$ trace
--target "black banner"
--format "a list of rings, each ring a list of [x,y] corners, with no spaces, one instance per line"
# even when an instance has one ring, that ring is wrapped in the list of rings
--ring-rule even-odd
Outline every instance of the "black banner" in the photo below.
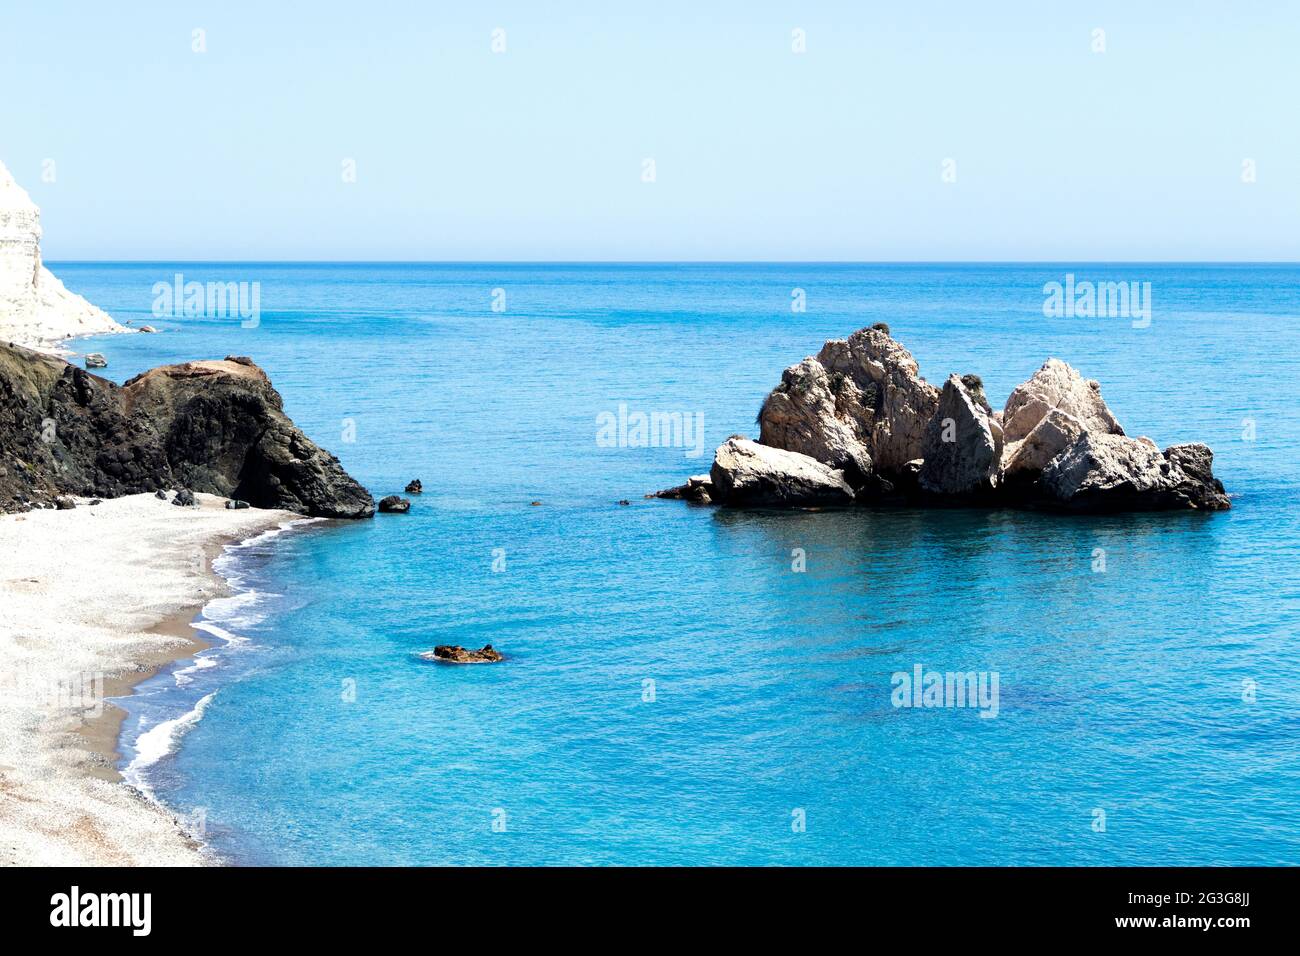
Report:
[[[1201,935],[1230,945],[1256,930],[1279,932],[1292,924],[1299,879],[1295,870],[1246,868],[1006,869],[261,869],[209,868],[193,870],[63,869],[9,870],[0,875],[5,925],[24,934],[141,940],[228,942],[256,941],[277,927],[302,942],[360,942],[397,931],[420,933],[453,924],[481,924],[490,932],[546,927],[575,937],[592,936],[613,917],[656,934],[666,928],[712,922],[741,939],[831,923],[860,935],[876,931],[917,932],[924,938],[1052,938]]]

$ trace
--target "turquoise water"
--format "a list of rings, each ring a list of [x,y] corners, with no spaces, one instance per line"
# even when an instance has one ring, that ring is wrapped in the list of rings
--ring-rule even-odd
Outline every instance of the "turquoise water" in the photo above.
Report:
[[[1276,266],[407,265],[55,264],[68,285],[122,318],[163,327],[161,336],[104,337],[78,347],[105,353],[117,381],[157,363],[248,353],[268,370],[296,421],[378,496],[424,480],[410,514],[354,524],[313,523],[233,550],[221,563],[240,591],[206,612],[220,639],[202,659],[148,681],[130,702],[124,752],[136,778],[182,814],[201,810],[212,846],[238,862],[298,864],[1286,864],[1300,859],[1300,642],[1295,383],[1300,373],[1300,268]],[[1094,378],[1129,433],[1211,444],[1233,511],[1089,518],[969,510],[775,514],[700,509],[641,496],[707,468],[712,448],[735,431],[753,434],[756,409],[785,366],[859,327],[886,320],[936,383],[950,372],[979,371],[995,404],[1053,354]],[[1070,271],[1082,279],[1152,282],[1153,321],[1043,317],[1043,286]],[[181,271],[187,280],[260,282],[260,325],[243,329],[238,318],[153,318],[153,285]],[[895,709],[892,673],[928,670],[998,672],[1000,701],[994,720],[970,708]],[[706,450],[600,446],[595,421],[618,407],[703,414]],[[495,644],[510,660],[493,667],[449,667],[419,661],[417,653],[441,643]],[[185,734],[157,729],[205,702]],[[790,311],[792,289],[806,290],[807,312]],[[493,289],[505,290],[505,312],[492,311]]]

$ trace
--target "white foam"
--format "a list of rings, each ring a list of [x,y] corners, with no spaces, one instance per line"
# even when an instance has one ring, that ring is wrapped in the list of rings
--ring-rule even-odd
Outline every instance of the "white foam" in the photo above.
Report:
[[[183,686],[191,683],[193,679],[192,675],[200,671],[214,667],[219,663],[213,655],[195,657],[192,664],[184,668],[175,671],[173,676],[177,686]]]
[[[213,691],[200,699],[192,710],[176,718],[160,722],[147,730],[138,737],[135,743],[136,754],[124,772],[124,777],[142,790],[149,790],[143,779],[143,771],[174,751],[181,738],[200,721],[207,707],[217,692]]]
[[[246,628],[256,626],[264,619],[264,615],[255,609],[266,599],[279,596],[250,589],[238,592],[228,597],[215,598],[202,609],[202,621],[193,624],[197,628],[201,623],[220,624],[223,628]],[[224,639],[228,639],[225,634],[209,631]]]

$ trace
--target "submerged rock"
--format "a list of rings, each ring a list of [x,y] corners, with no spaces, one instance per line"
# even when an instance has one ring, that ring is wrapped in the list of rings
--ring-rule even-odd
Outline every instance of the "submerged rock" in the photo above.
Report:
[[[848,504],[854,500],[855,492],[845,479],[844,474],[806,455],[769,447],[743,438],[733,437],[718,448],[710,474],[713,499],[724,504],[792,507]]]
[[[422,485],[421,480],[417,478],[408,483],[404,490],[408,494],[422,494]]]
[[[379,513],[406,513],[410,511],[411,504],[409,500],[401,498],[396,495],[389,495],[379,501],[378,506]]]
[[[504,659],[503,655],[494,649],[490,643],[478,650],[470,650],[458,645],[437,645],[432,652],[425,652],[419,655],[423,659],[441,662],[462,664],[493,663],[498,662]]]
[[[658,498],[686,500],[697,504],[708,504],[712,502],[713,490],[712,480],[709,474],[690,476],[685,484],[658,491],[646,496]]]
[[[973,394],[965,380],[952,374],[944,385],[936,412],[928,424],[925,436],[923,460],[918,476],[919,488],[930,494],[964,498],[988,495],[997,487],[1000,476],[1003,433],[983,398],[982,387]]]
[[[55,357],[0,342],[0,443],[7,457],[27,463],[25,468],[0,477],[0,512],[39,495],[65,494],[110,498],[174,487],[248,501],[256,507],[282,509],[311,516],[361,518],[375,513],[371,495],[344,471],[337,458],[315,445],[283,412],[282,400],[262,370],[244,357],[155,368],[118,386]]]

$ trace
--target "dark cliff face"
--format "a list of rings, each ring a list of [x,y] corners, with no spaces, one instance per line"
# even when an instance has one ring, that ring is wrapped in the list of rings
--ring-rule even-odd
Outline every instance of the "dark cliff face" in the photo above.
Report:
[[[311,516],[364,519],[375,513],[370,494],[344,471],[337,458],[315,445],[283,413],[281,399],[262,370],[245,357],[156,368],[118,386],[59,359],[0,342],[0,511],[20,510],[62,494],[108,497],[180,487],[245,500],[256,507],[279,508]]]

